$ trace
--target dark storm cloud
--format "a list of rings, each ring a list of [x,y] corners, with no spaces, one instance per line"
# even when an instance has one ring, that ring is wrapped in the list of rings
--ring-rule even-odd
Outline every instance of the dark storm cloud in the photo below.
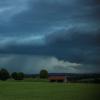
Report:
[[[91,70],[97,69],[100,70],[99,66],[100,64],[100,12],[100,1],[98,0],[48,0],[50,1],[44,0],[11,0],[7,1],[7,0],[4,1],[0,0],[0,53],[4,55],[10,54],[17,55],[15,54],[22,55],[49,56],[53,56],[63,60],[71,62],[85,65],[87,67],[80,67],[81,70],[88,68],[91,68]],[[16,56],[14,56],[14,60],[16,58],[17,60]],[[31,59],[30,56],[29,59]],[[2,56],[1,59],[3,58]]]
[[[68,30],[63,30],[57,33],[54,34],[56,35],[51,35],[48,40],[49,46],[51,46],[51,48],[55,48],[54,52],[55,50],[56,52],[59,51],[58,54],[61,57],[67,56],[65,58],[69,59],[69,61],[73,61],[85,63],[91,63],[100,64],[100,60],[99,62],[100,56],[99,57],[100,53],[100,40],[99,42],[100,38],[100,34],[98,31],[97,33],[92,31],[87,33],[87,32],[82,31],[82,32],[78,30],[72,29]]]
[[[5,41],[1,42],[6,44],[4,45],[3,43],[3,46],[0,50],[0,52],[4,53],[17,54],[23,54],[42,55],[46,55],[55,56],[61,59],[63,59],[74,62],[74,61],[79,63],[100,64],[100,60],[99,62],[100,56],[99,57],[100,51],[100,34],[99,32],[95,33],[95,31],[89,32],[88,33],[86,32],[75,30],[75,28],[72,28],[68,30],[61,30],[53,33],[46,36],[45,35],[45,39],[43,38],[44,41],[43,42],[41,38],[41,42],[38,41],[40,41],[38,37],[36,41],[34,40],[31,41],[30,37],[29,39],[27,42],[23,41],[25,39],[19,40],[21,39],[12,40],[10,43],[10,40],[6,42]],[[35,45],[34,43],[35,41]],[[29,41],[29,44],[28,42]]]
[[[6,20],[10,20],[10,22],[4,24],[4,23],[0,25],[1,27],[0,33],[19,34],[32,34],[34,31],[34,35],[36,33],[42,33],[49,29],[50,28],[59,25],[64,24],[62,25],[69,23],[67,24],[72,24],[78,22],[83,22],[87,23],[92,21],[97,22],[100,15],[98,12],[100,11],[100,6],[99,8],[98,2],[91,0],[93,1],[88,0],[84,0],[84,2],[80,2],[80,0],[72,0],[68,1],[62,0],[64,1],[56,0],[52,1],[40,0],[29,0],[29,3],[18,0],[19,1],[15,4],[9,3],[7,3],[9,6],[5,8],[1,8],[3,9],[2,15],[2,19],[3,17],[4,21]],[[8,12],[9,10],[9,13],[7,14],[4,13]],[[8,1],[11,2],[12,2],[12,0]],[[24,0],[26,1],[28,0]],[[15,12],[16,10],[16,14]],[[7,16],[8,14],[8,18]],[[14,6],[16,7],[13,7]]]

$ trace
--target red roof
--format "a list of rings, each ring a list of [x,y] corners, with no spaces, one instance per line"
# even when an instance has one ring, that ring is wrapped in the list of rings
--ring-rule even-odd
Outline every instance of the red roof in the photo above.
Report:
[[[51,76],[47,79],[52,80],[64,80],[66,78],[63,76]]]

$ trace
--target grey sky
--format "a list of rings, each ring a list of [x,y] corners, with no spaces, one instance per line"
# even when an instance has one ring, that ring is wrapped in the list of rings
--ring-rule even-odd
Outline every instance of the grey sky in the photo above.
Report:
[[[44,68],[43,66],[47,66],[45,61],[41,67],[41,69],[38,64],[43,58],[41,57],[46,57],[50,59],[54,58],[58,60],[57,68],[54,63],[53,65],[52,62],[48,61],[49,65],[46,68],[52,72],[57,71],[59,72],[62,68],[64,73],[65,72],[96,72],[100,72],[100,39],[100,1],[98,0],[44,0],[8,0],[0,0],[0,60],[1,58],[0,63],[1,67],[5,67],[10,71],[15,71],[16,69],[19,71],[25,71],[23,66],[28,69],[28,67],[33,66],[34,66],[34,71],[32,72],[36,72]],[[68,66],[66,62],[75,63],[81,66],[77,68],[73,70],[73,66]],[[24,58],[21,64],[20,63],[18,59],[22,59],[25,55],[26,59]],[[35,60],[38,59],[37,64],[31,59]],[[63,60],[64,65],[58,63]],[[21,67],[17,69],[17,65]],[[63,69],[61,66],[67,67]],[[51,67],[49,66],[51,62]],[[13,56],[12,58],[10,57]],[[13,67],[8,67],[11,66]]]

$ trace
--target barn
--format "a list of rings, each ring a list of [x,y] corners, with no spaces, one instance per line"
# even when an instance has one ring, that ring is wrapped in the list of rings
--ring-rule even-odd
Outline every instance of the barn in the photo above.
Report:
[[[67,82],[67,77],[65,76],[49,76],[48,80],[51,82]]]

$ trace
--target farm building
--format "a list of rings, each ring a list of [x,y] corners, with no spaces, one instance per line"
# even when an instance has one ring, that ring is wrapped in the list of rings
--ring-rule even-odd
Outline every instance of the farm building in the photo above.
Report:
[[[48,80],[51,82],[68,82],[66,83],[73,82],[86,82],[84,83],[88,82],[89,84],[89,82],[100,83],[100,74],[86,74],[82,73],[84,74],[72,73],[49,73]]]
[[[51,82],[67,82],[67,77],[65,76],[49,76],[48,80]]]

